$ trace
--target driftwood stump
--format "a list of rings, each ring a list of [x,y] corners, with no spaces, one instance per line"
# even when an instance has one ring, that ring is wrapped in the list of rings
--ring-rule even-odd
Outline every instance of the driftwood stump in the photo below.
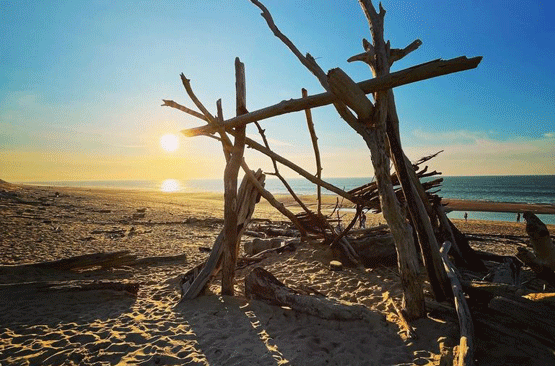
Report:
[[[321,296],[303,295],[285,285],[277,279],[269,272],[259,267],[255,267],[245,279],[245,293],[248,298],[262,301],[272,305],[283,306],[287,306],[294,310],[312,315],[320,318],[334,320],[362,320],[367,322],[373,326],[382,325],[385,319],[381,315],[372,312],[363,305],[348,305]]]
[[[215,242],[210,255],[207,261],[202,267],[198,266],[194,268],[186,274],[180,284],[183,295],[180,302],[197,297],[205,287],[211,278],[219,272],[221,265],[224,246],[224,232],[222,229]],[[252,216],[256,203],[260,200],[260,195],[257,189],[249,179],[245,176],[241,184],[238,195],[237,222],[237,240],[240,240],[241,236]],[[265,176],[260,169],[254,174],[260,184],[263,184]]]
[[[530,238],[530,242],[534,250],[534,252],[539,262],[553,270],[555,270],[555,246],[554,246],[548,230],[546,226],[537,216],[532,213],[527,211],[522,215],[526,221],[526,231]]]

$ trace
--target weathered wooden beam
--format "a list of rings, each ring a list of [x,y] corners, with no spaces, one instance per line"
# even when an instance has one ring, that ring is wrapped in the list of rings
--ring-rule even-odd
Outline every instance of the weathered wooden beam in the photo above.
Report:
[[[181,282],[182,297],[179,303],[197,297],[202,291],[213,276],[219,272],[224,248],[224,230],[222,230],[216,239],[208,259],[204,265],[195,267],[194,271],[187,273]],[[255,173],[251,173],[255,179],[245,176],[240,186],[237,199],[238,203],[237,212],[237,234],[240,238],[254,212],[255,206],[260,198],[259,190],[253,183],[254,179],[260,186],[264,182],[265,176],[260,169]]]
[[[448,257],[448,253],[452,244],[446,240],[440,251],[444,267],[451,284],[454,297],[456,311],[458,316],[460,329],[460,343],[459,358],[457,364],[459,366],[468,366],[474,364],[474,328],[470,311],[467,303],[465,297],[456,267],[451,263]]]
[[[367,80],[358,83],[358,86],[367,94],[400,86],[415,82],[453,73],[476,68],[482,59],[482,56],[470,58],[463,56],[445,61],[440,59],[425,63],[380,77]],[[292,99],[227,120],[223,123],[223,127],[227,130],[233,128],[280,115],[304,110],[308,108],[315,108],[334,103],[337,99],[331,92],[325,92],[304,98]],[[190,137],[194,136],[210,134],[216,132],[218,128],[214,126],[203,126],[201,127],[182,130],[183,134]]]
[[[231,153],[231,157],[226,165],[224,173],[224,243],[222,277],[222,295],[234,296],[234,287],[235,269],[237,261],[239,236],[237,226],[238,217],[237,206],[237,177],[243,157],[246,136],[245,126],[236,129],[235,141]],[[236,88],[236,106],[237,116],[246,112],[246,93],[244,64],[236,57],[235,62]]]
[[[310,134],[314,152],[315,153],[316,171],[316,178],[321,179],[322,168],[320,154],[318,144],[318,139],[316,135],[315,129],[312,117],[311,109],[306,109],[305,112],[307,122],[307,126]],[[317,183],[317,213],[321,215],[321,185]],[[307,99],[308,94],[307,90],[303,88],[302,91],[302,97]]]
[[[354,203],[360,202],[356,197],[333,185],[315,176],[297,165],[289,160],[284,158],[266,147],[251,139],[247,137],[246,140],[246,144],[250,147],[264,154],[282,164],[286,166],[311,182],[324,188],[340,196],[345,198]]]
[[[296,311],[306,313],[320,318],[344,321],[362,320],[366,322],[371,326],[382,326],[384,322],[383,316],[370,310],[364,306],[359,304],[347,305],[324,297],[307,295],[303,295],[285,285],[273,276],[272,274],[260,267],[255,267],[245,278],[245,294],[247,298],[262,301],[272,305],[283,306],[287,306]]]

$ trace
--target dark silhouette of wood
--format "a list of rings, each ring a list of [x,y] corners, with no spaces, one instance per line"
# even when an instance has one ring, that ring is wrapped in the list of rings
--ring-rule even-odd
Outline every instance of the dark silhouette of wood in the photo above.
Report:
[[[529,236],[531,245],[538,260],[543,263],[543,265],[555,271],[555,247],[548,230],[546,226],[536,215],[529,211],[525,211],[523,216],[526,221],[526,231]]]
[[[536,273],[537,277],[545,281],[551,285],[551,286],[555,287],[555,273],[550,267],[546,266],[544,261],[538,259],[534,254],[522,247],[518,247],[516,257],[529,267]]]
[[[366,126],[360,132],[370,151],[382,210],[395,241],[398,255],[398,263],[402,286],[404,291],[404,305],[408,318],[418,318],[425,315],[425,307],[422,286],[418,277],[419,265],[412,237],[412,230],[406,221],[400,205],[395,195],[389,171],[389,160],[386,154],[385,139],[386,105],[380,104],[375,108],[358,86],[350,77],[341,70],[337,68],[331,70],[328,74],[328,82],[333,93],[344,103],[357,114],[360,126]]]

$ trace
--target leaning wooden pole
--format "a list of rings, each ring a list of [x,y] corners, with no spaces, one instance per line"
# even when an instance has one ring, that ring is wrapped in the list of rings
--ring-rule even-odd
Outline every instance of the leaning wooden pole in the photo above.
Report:
[[[186,277],[182,283],[182,290],[183,294],[179,303],[195,298],[199,295],[208,284],[211,279],[218,273],[221,267],[222,259],[224,248],[224,230],[222,230],[216,239],[209,257],[205,264],[197,272],[193,270],[190,276],[184,276]],[[251,176],[246,175],[243,179],[238,192],[237,223],[237,234],[239,238],[250,221],[256,205],[260,198],[259,188],[256,188],[253,182],[255,179],[259,186],[264,184],[265,176],[260,169],[255,173],[251,172]]]
[[[425,305],[422,284],[419,278],[419,266],[416,251],[412,237],[412,231],[406,220],[394,191],[389,170],[389,159],[386,152],[386,136],[385,127],[387,112],[387,104],[377,104],[376,109],[352,79],[340,69],[336,68],[329,71],[328,76],[328,82],[333,93],[352,110],[356,113],[360,124],[364,127],[361,134],[371,153],[371,159],[373,166],[383,214],[389,226],[395,242],[398,259],[398,264],[404,295],[403,304],[409,318],[419,318],[425,315]],[[383,100],[387,103],[387,99]]]
[[[393,90],[375,92],[376,104],[385,104],[387,112],[386,125],[386,133],[391,151],[391,155],[407,205],[410,216],[414,225],[422,255],[434,296],[437,301],[442,301],[449,297],[450,290],[446,274],[439,253],[439,247],[426,209],[410,177],[409,169],[413,169],[411,165],[406,164],[405,155],[402,149],[398,128],[399,122],[396,109]],[[381,6],[378,14],[370,0],[359,0],[360,4],[368,20],[373,40],[373,45],[365,40],[363,44],[367,53],[374,56],[366,59],[375,77],[389,75],[392,58],[389,44],[384,41],[384,23],[385,11]],[[412,43],[417,45],[411,49],[416,49],[421,42]],[[411,52],[407,51],[405,55]]]
[[[440,251],[444,267],[451,284],[455,306],[459,322],[460,333],[459,354],[456,364],[458,366],[470,366],[474,365],[474,328],[472,318],[468,304],[459,279],[459,275],[457,269],[450,261],[448,257],[448,253],[452,244],[446,240]]]
[[[321,179],[322,166],[321,165],[320,153],[318,145],[318,139],[316,134],[312,117],[311,109],[306,109],[305,112],[307,122],[307,126],[310,134],[313,147],[315,155],[316,167],[316,178]],[[321,216],[321,185],[317,184],[317,213]],[[307,90],[303,88],[302,91],[302,97],[307,99],[308,95]]]
[[[226,165],[224,173],[224,243],[222,278],[222,295],[234,296],[234,285],[235,269],[237,261],[239,239],[237,229],[237,177],[243,157],[246,133],[246,125],[236,129],[235,142],[231,151],[231,157]],[[244,113],[246,109],[246,96],[244,64],[236,57],[235,62],[236,88],[236,110],[238,115]]]

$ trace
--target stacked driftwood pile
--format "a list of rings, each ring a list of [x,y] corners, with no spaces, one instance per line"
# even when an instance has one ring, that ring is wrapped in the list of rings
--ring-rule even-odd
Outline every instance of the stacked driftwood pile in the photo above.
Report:
[[[181,80],[188,95],[199,111],[193,110],[171,100],[165,100],[163,105],[178,109],[203,121],[207,125],[182,131],[187,136],[208,136],[221,142],[227,164],[224,173],[224,228],[217,240],[208,262],[188,272],[183,281],[183,300],[197,296],[215,274],[222,270],[222,294],[233,295],[233,284],[241,237],[249,221],[256,202],[261,196],[291,221],[302,239],[314,235],[323,237],[331,247],[338,250],[347,264],[357,265],[361,262],[359,254],[352,245],[357,241],[348,235],[363,210],[373,209],[383,213],[396,254],[396,259],[404,295],[402,312],[409,320],[427,315],[422,281],[419,275],[421,264],[425,267],[435,302],[453,301],[458,311],[461,323],[461,363],[472,364],[472,323],[468,321],[468,308],[462,286],[455,266],[483,272],[487,267],[469,245],[466,239],[447,218],[440,200],[431,190],[440,183],[439,179],[421,182],[421,178],[437,175],[410,163],[402,148],[393,88],[398,86],[477,67],[482,57],[437,60],[395,72],[389,72],[393,64],[419,48],[423,42],[416,40],[404,48],[392,48],[390,42],[384,40],[384,27],[385,11],[381,5],[376,9],[370,0],[358,0],[369,24],[373,42],[363,39],[364,52],[349,58],[349,62],[360,61],[369,65],[373,79],[357,83],[339,68],[324,71],[310,54],[305,55],[279,30],[267,8],[257,0],[250,1],[257,6],[271,31],[319,81],[326,92],[311,96],[303,88],[302,98],[292,99],[252,112],[246,109],[245,67],[237,57],[235,64],[236,75],[236,117],[224,119],[220,99],[216,103],[216,114],[212,114],[194,94],[189,80],[182,73]],[[321,179],[322,169],[316,135],[310,109],[333,103],[338,114],[363,140],[370,152],[376,181],[347,192]],[[312,174],[272,150],[259,123],[266,118],[304,110],[315,153],[316,174]],[[245,145],[267,156],[272,160],[275,172],[267,173],[278,177],[303,210],[301,214],[295,215],[264,188],[264,174],[250,170],[243,157]],[[356,216],[346,228],[335,228],[330,218],[321,211],[320,191],[322,187],[351,202],[356,208]],[[318,194],[318,209],[312,212],[293,191],[278,169],[278,163],[287,167],[316,185]],[[285,299],[299,299],[287,290],[277,290],[282,285],[269,274],[257,269],[249,282],[262,298],[274,297],[275,303],[282,304]],[[265,145],[260,144],[246,136],[247,124],[255,124]],[[241,187],[249,186],[250,195],[237,190],[237,176],[240,168],[246,173]],[[392,164],[395,171],[394,176],[389,172]],[[322,303],[308,301],[306,306]],[[444,248],[440,253],[441,243],[448,243]],[[448,255],[453,257],[454,266]]]
[[[43,292],[88,291],[104,290],[117,291],[136,296],[140,287],[140,283],[131,281],[90,280],[90,273],[105,274],[112,268],[156,266],[183,263],[186,259],[186,255],[161,256],[140,258],[126,250],[117,252],[95,253],[66,258],[58,260],[16,265],[0,265],[0,275],[18,276],[23,278],[32,277],[44,278],[49,277],[57,278],[55,281],[44,280],[31,282],[7,284],[1,285],[3,289],[18,287],[32,288]]]

